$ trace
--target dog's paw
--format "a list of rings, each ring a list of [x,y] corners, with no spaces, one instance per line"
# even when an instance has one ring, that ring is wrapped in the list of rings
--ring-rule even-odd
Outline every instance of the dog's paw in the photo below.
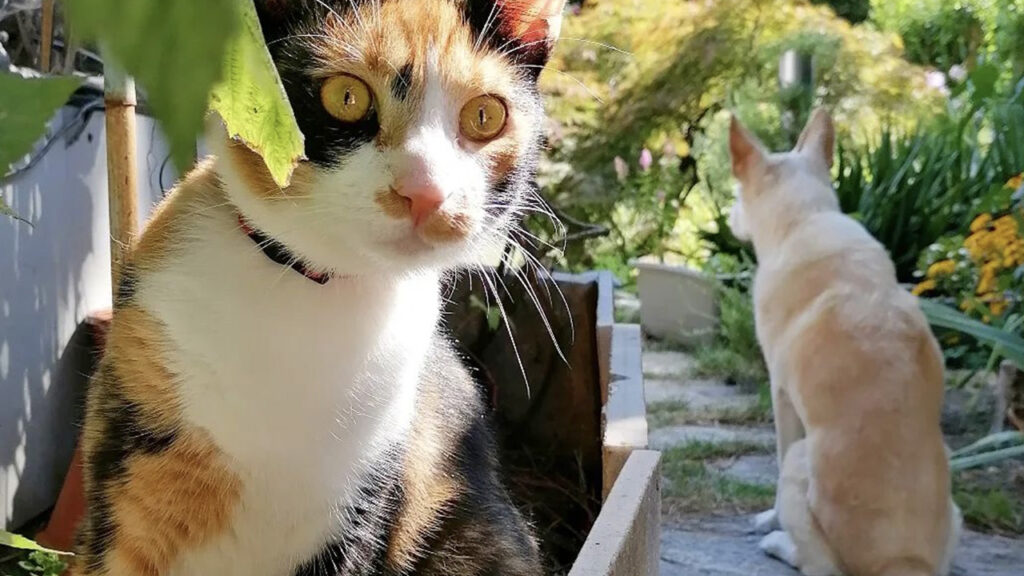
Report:
[[[780,530],[776,530],[765,536],[759,543],[759,548],[768,555],[778,559],[786,563],[795,568],[798,567],[797,558],[797,548],[791,537],[785,532]]]
[[[756,515],[753,523],[755,532],[761,534],[766,534],[781,529],[777,511],[773,508]]]

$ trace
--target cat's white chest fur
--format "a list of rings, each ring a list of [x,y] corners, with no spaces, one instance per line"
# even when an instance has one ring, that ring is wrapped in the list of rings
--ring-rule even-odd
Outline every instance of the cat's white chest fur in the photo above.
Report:
[[[244,487],[229,532],[182,556],[173,573],[261,576],[290,576],[299,560],[313,555],[324,545],[337,521],[338,507],[375,454],[405,436],[412,422],[417,381],[437,324],[439,310],[438,277],[430,272],[388,279],[336,278],[322,286],[266,258],[226,214],[197,223],[202,240],[165,270],[148,276],[138,292],[139,304],[163,322],[172,345],[165,354],[178,381],[186,422],[207,432],[228,458]]]

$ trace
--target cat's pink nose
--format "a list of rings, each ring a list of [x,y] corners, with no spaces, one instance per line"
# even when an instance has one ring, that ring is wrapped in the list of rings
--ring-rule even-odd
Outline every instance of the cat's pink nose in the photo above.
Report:
[[[411,204],[411,215],[415,226],[418,226],[441,207],[445,199],[445,195],[437,185],[427,182],[418,182],[404,185],[397,188],[398,194],[410,200]]]

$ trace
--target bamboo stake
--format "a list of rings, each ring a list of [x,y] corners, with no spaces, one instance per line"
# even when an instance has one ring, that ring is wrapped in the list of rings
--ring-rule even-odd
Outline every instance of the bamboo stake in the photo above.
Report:
[[[137,197],[136,120],[135,116],[136,98],[134,80],[115,66],[106,57],[104,69],[105,104],[106,110],[106,141],[111,247],[111,266],[112,288],[115,298],[118,291],[120,273],[127,250],[137,233]]]
[[[42,5],[42,26],[40,42],[40,69],[45,74],[50,72],[51,68],[51,56],[53,40],[54,16],[54,8],[55,0],[43,0]]]

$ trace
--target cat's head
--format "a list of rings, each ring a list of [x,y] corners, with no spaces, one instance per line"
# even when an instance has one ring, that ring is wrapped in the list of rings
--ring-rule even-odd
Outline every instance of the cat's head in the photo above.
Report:
[[[784,234],[783,228],[791,226],[803,215],[814,212],[838,210],[840,205],[831,185],[831,172],[835,141],[835,131],[831,116],[823,109],[818,109],[813,114],[793,150],[785,153],[773,154],[734,117],[730,131],[730,146],[733,173],[739,183],[736,201],[730,214],[730,228],[739,239],[758,241],[758,237],[771,238]]]
[[[564,0],[256,0],[261,26],[305,140],[306,160],[298,165],[289,188],[277,188],[259,158],[239,143],[230,143],[221,153],[232,200],[254,224],[307,260],[309,266],[341,274],[361,274],[420,268],[441,269],[464,263],[500,246],[531,200],[544,118],[536,82],[558,35]]]

